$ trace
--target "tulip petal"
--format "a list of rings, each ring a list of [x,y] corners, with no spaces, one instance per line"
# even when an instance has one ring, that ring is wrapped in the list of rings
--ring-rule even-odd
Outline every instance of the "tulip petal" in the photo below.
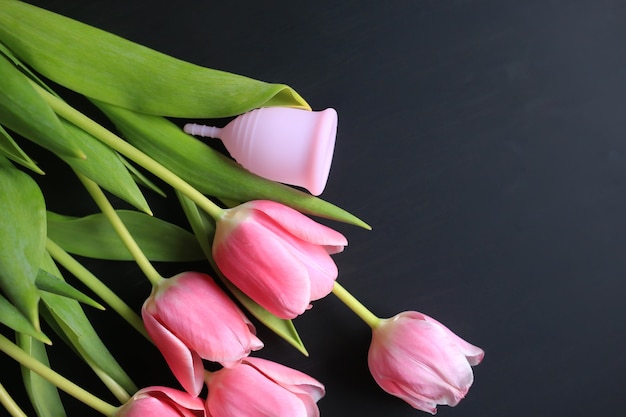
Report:
[[[327,253],[320,246],[314,246],[309,249],[307,257],[301,260],[307,268],[309,274],[310,286],[310,300],[313,301],[321,299],[327,296],[332,290],[338,274],[337,266]]]
[[[441,325],[435,325],[428,321],[414,321],[408,316],[403,316],[397,327],[398,337],[402,339],[401,343],[394,344],[394,348],[398,350],[397,355],[411,355],[415,357],[415,352],[419,352],[419,362],[437,374],[445,382],[456,389],[466,392],[473,382],[473,373],[470,365],[465,357],[458,347],[455,340],[449,337],[449,332]]]
[[[301,401],[306,410],[306,417],[319,417],[320,413],[319,409],[315,401],[308,395],[300,393],[294,392],[294,393]]]
[[[309,297],[310,301],[318,300],[326,296],[331,292],[338,273],[337,267],[333,260],[328,253],[327,248],[301,239],[294,235],[270,218],[262,214],[254,218],[261,225],[267,229],[269,235],[276,235],[278,241],[285,245],[289,252],[305,266],[308,272],[311,289]]]
[[[377,381],[381,387],[384,387],[385,391],[405,401],[413,407],[420,410],[430,413],[434,415],[437,411],[436,406],[438,404],[431,399],[424,396],[414,390],[406,390],[405,387],[390,379],[385,380]]]
[[[346,238],[340,233],[330,228],[315,221],[296,210],[276,202],[268,200],[257,200],[246,204],[251,204],[253,209],[262,212],[283,228],[289,233],[303,240],[313,244],[328,247],[329,254],[341,252],[348,243]]]
[[[181,413],[170,405],[161,401],[153,396],[146,395],[134,396],[133,399],[119,410],[115,415],[117,417],[143,417],[147,416],[170,417],[181,417]]]
[[[439,325],[454,342],[456,344],[466,357],[470,365],[473,366],[477,365],[483,360],[485,353],[482,349],[469,343],[454,333],[445,326],[433,318],[423,314],[424,320]]]
[[[328,295],[332,290],[339,271],[333,260],[323,247],[315,245],[302,241],[296,241],[292,236],[284,236],[282,242],[295,259],[296,259],[307,269],[310,285],[310,292],[309,297],[310,301],[318,300]]]
[[[316,402],[322,398],[325,394],[325,387],[319,381],[304,373],[272,361],[260,358],[252,357],[247,357],[243,362],[253,367],[270,379],[287,389],[295,393],[305,394]]]
[[[468,390],[461,391],[447,383],[438,373],[426,365],[416,362],[411,362],[405,359],[402,366],[396,366],[403,359],[387,355],[381,355],[371,351],[370,358],[378,357],[378,360],[368,362],[372,376],[381,387],[387,392],[404,400],[416,408],[433,413],[437,404],[454,406],[463,398]]]
[[[233,228],[226,239],[221,239],[219,244],[214,244],[213,249],[214,258],[219,268],[226,277],[237,287],[260,305],[280,318],[291,319],[303,313],[309,305],[310,285],[306,268],[298,261],[284,244],[275,236],[267,233],[266,228],[256,222],[247,219],[239,223],[238,227]],[[219,235],[220,222],[217,226]]]
[[[147,416],[170,417],[205,417],[207,416],[203,401],[197,397],[193,397],[185,392],[166,387],[157,386],[153,386],[139,390],[127,403],[123,405],[115,415],[115,417],[142,417]]]
[[[246,416],[255,417],[308,417],[307,410],[299,398],[287,390],[268,379],[254,368],[245,364],[241,364],[234,368],[220,370],[213,374],[208,382],[209,390],[207,401],[207,409],[212,416],[217,417]]]
[[[238,362],[241,358],[246,356],[253,350],[257,350],[263,347],[263,343],[256,337],[254,327],[237,306],[217,285],[212,278],[205,274],[194,272],[186,272],[169,279],[161,293],[167,296],[158,296],[154,303],[159,321],[166,327],[175,331],[177,338],[194,351],[202,358],[221,363],[225,365]]]
[[[192,396],[187,393],[169,387],[159,386],[152,386],[154,387],[144,388],[138,392],[145,392],[157,397],[162,396],[167,397],[168,400],[185,408],[191,410],[200,411],[204,411],[204,402],[199,397]]]
[[[192,351],[181,341],[167,329],[150,313],[147,310],[145,303],[142,309],[142,317],[147,331],[161,352],[172,372],[186,391],[195,396],[198,396],[203,386],[203,377],[204,369],[202,361],[198,354]]]

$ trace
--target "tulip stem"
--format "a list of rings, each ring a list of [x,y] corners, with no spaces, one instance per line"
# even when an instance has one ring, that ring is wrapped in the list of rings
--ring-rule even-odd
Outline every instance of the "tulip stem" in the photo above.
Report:
[[[171,186],[185,195],[217,221],[223,214],[224,210],[213,202],[192,186],[167,168],[121,138],[72,107],[35,83],[31,81],[31,84],[35,89],[58,115],[96,138],[106,145],[133,161],[164,181]]]
[[[27,415],[23,412],[19,406],[13,399],[0,382],[0,402],[9,413],[11,417],[27,417]]]
[[[154,286],[164,279],[153,266],[136,242],[100,187],[94,182],[76,171],[76,174],[100,209],[105,216],[109,221],[137,264],[144,274]]]
[[[140,333],[150,340],[140,317],[115,293],[85,267],[59,246],[53,241],[48,239],[46,245],[46,249],[54,259],[97,295],[110,307],[115,311]]]
[[[0,333],[0,351],[2,351],[19,363],[29,369],[38,374],[59,388],[90,407],[106,416],[112,417],[118,411],[117,407],[102,400],[61,375],[28,354]]]
[[[381,319],[375,315],[343,287],[336,281],[335,281],[332,292],[339,299],[351,310],[369,326],[373,329],[380,325]]]

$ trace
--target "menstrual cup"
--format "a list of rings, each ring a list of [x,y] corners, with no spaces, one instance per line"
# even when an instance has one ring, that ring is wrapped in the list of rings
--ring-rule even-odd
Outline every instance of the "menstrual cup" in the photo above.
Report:
[[[330,169],[333,154],[337,128],[337,112],[331,108],[321,111],[312,111],[283,107],[267,107],[253,110],[239,116],[222,128],[193,124],[186,124],[183,129],[188,134],[205,137],[219,138],[234,159],[250,172],[271,180],[303,187],[313,195],[321,194],[326,184]]]

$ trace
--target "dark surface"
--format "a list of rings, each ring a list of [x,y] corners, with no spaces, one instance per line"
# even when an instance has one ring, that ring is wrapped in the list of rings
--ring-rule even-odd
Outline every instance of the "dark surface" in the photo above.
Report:
[[[60,0],[35,3],[172,55],[203,65],[293,87],[317,110],[333,106],[339,113],[339,134],[329,182],[322,197],[355,213],[374,227],[370,232],[339,224],[331,224],[347,235],[351,245],[336,258],[342,283],[377,314],[388,317],[402,310],[418,310],[434,317],[487,352],[484,362],[475,369],[475,385],[457,408],[439,407],[440,416],[624,416],[626,313],[624,302],[626,267],[626,19],[626,2],[615,0],[531,0],[522,2],[495,0],[453,0],[390,2],[219,2],[207,0],[169,2]],[[327,396],[318,403],[323,416],[425,416],[376,387],[366,368],[369,329],[331,295],[295,322],[311,355],[307,359],[260,327],[266,348],[258,354],[309,373],[327,385]],[[106,341],[138,385],[175,384],[160,357],[112,313],[93,318]],[[93,262],[94,269],[138,308],[149,291],[146,281],[131,263],[111,267]],[[91,375],[78,375],[70,353],[66,359],[53,359],[53,366],[102,391]],[[71,214],[82,204],[59,194],[49,196],[49,208]],[[67,399],[70,415],[97,415]],[[174,204],[163,202],[161,216],[177,218]],[[2,358],[2,380],[17,367]],[[178,266],[158,265],[161,271],[177,272]]]

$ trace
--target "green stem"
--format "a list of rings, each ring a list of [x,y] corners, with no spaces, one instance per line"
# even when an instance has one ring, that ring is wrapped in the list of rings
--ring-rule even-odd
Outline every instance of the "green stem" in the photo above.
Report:
[[[13,399],[0,382],[0,402],[9,413],[13,417],[27,417],[27,415],[23,412],[19,406]]]
[[[79,173],[75,172],[78,177],[94,200],[102,212],[109,221],[137,264],[144,274],[153,285],[157,285],[163,278],[153,266],[134,239],[100,187],[93,181]]]
[[[373,329],[380,325],[381,319],[375,315],[343,287],[337,282],[335,281],[332,293],[338,298],[368,325]]]
[[[119,408],[102,400],[69,380],[26,353],[4,336],[0,334],[0,350],[24,366],[30,369],[73,397],[106,416],[113,417]]]
[[[118,296],[100,280],[80,263],[53,241],[48,239],[46,244],[46,248],[52,257],[60,264],[97,295],[132,326],[149,340],[150,339],[146,331],[141,318]]]
[[[188,197],[217,221],[223,214],[224,210],[214,203],[188,183],[159,163],[115,134],[105,128],[33,82],[30,82],[33,86],[57,114],[93,136],[108,146],[149,171]]]
[[[132,396],[119,384],[107,373],[99,367],[91,360],[87,359],[88,364],[104,384],[120,403],[126,403]]]

